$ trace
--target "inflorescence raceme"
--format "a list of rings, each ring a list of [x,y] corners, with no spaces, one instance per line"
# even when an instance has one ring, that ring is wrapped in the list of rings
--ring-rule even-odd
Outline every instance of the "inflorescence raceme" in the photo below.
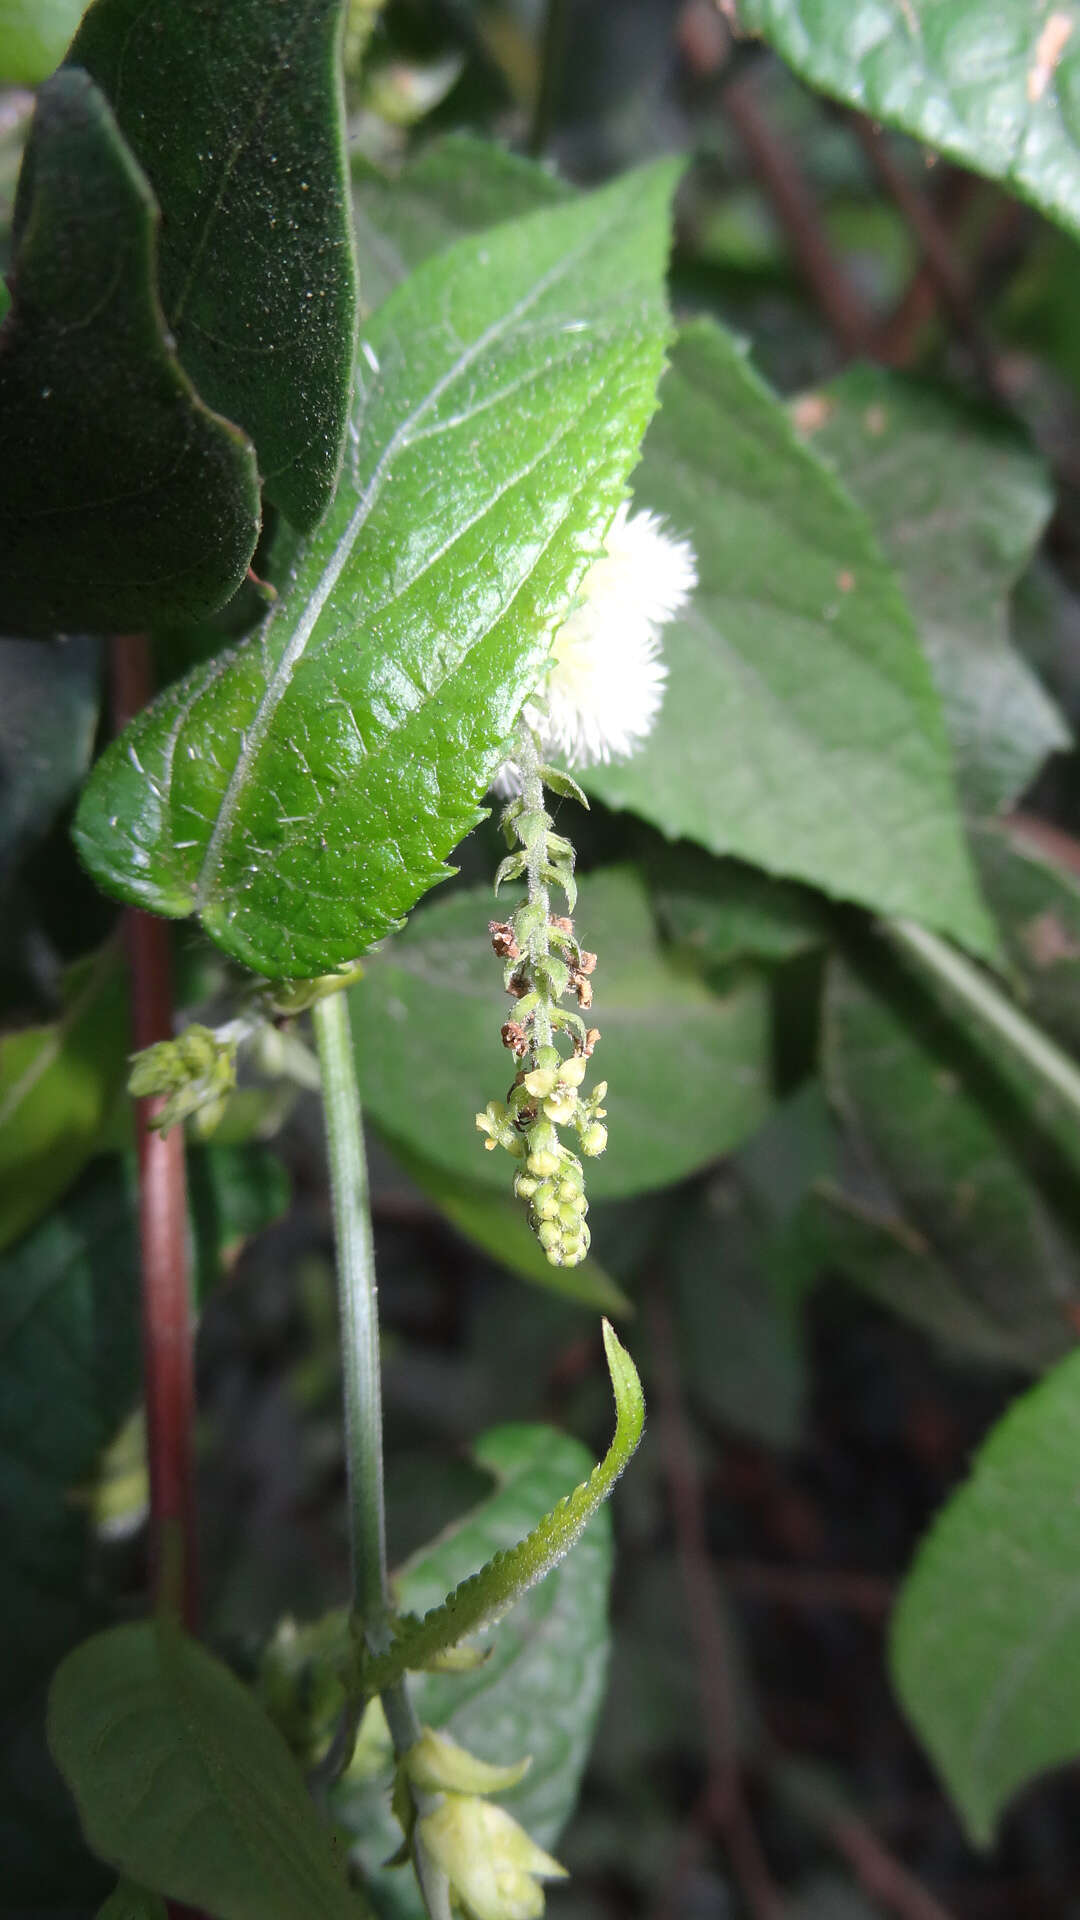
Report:
[[[551,912],[549,887],[561,887],[572,915],[576,902],[573,845],[557,833],[543,803],[544,784],[587,803],[569,776],[541,765],[535,739],[523,725],[516,751],[524,791],[505,808],[502,823],[511,852],[498,869],[495,886],[525,877],[528,897],[508,920],[490,922],[491,945],[504,964],[504,985],[516,1004],[501,1030],[503,1042],[519,1064],[505,1102],[493,1100],[475,1120],[489,1151],[501,1146],[520,1163],[513,1182],[516,1195],[527,1203],[530,1223],[549,1261],[556,1266],[576,1266],[586,1257],[590,1241],[583,1169],[580,1155],[594,1157],[605,1151],[605,1081],[586,1094],[582,1091],[589,1059],[601,1035],[596,1027],[587,1027],[581,1013],[591,1008],[596,955],[580,948],[571,917]],[[579,1154],[562,1142],[560,1128],[576,1132]],[[580,1012],[561,1004],[572,992]]]

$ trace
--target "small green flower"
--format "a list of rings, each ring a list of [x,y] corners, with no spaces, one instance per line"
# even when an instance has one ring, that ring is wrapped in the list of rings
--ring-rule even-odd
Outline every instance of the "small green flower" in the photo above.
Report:
[[[535,1843],[507,1811],[475,1795],[450,1792],[433,1812],[423,1815],[417,1823],[417,1840],[435,1864],[447,1875],[453,1892],[469,1920],[538,1920],[544,1910],[543,1880],[566,1877],[564,1867]]]
[[[163,1134],[198,1112],[208,1127],[222,1113],[225,1097],[236,1086],[236,1038],[222,1039],[207,1027],[196,1024],[186,1029],[177,1039],[156,1043],[134,1055],[127,1088],[134,1098],[163,1097],[165,1103],[151,1124]]]

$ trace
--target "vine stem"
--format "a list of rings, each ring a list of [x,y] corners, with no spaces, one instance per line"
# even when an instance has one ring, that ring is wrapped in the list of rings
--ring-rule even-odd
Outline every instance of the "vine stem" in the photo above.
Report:
[[[314,1003],[312,1016],[323,1086],[324,1115],[334,1221],[340,1309],[351,1566],[352,1606],[371,1653],[383,1653],[391,1642],[393,1611],[387,1563],[377,1291],[369,1189],[360,1098],[345,993],[335,992]],[[396,1754],[399,1758],[420,1738],[421,1728],[403,1679],[380,1696]],[[429,1920],[451,1920],[449,1883],[418,1846],[414,1851],[417,1875]],[[429,1796],[413,1794],[419,1814],[430,1810]]]
[[[193,1317],[188,1260],[188,1236],[183,1129],[175,1126],[164,1138],[151,1124],[165,1102],[162,1095],[135,1102],[141,1269],[142,1348],[150,1493],[150,1567],[156,1607],[179,1617],[190,1632],[197,1624],[198,1592],[193,1433],[194,1409]],[[168,926],[162,919],[130,908],[123,917],[132,983],[132,1037],[136,1051],[173,1036],[173,999]],[[148,703],[153,691],[149,645],[145,635],[115,636],[111,649],[113,716],[117,732]]]

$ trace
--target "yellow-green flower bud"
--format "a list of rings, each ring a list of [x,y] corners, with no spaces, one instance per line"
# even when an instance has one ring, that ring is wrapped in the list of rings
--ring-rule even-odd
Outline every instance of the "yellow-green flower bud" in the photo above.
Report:
[[[538,1240],[545,1251],[549,1251],[559,1246],[562,1236],[562,1229],[557,1220],[543,1219],[538,1222],[536,1230]]]
[[[594,1120],[585,1130],[581,1137],[581,1150],[587,1157],[596,1157],[603,1153],[607,1144],[608,1134],[606,1127]]]
[[[429,1857],[445,1873],[469,1920],[539,1920],[544,1904],[541,1880],[565,1876],[565,1868],[538,1846],[505,1810],[475,1796],[450,1793],[432,1813],[424,1815],[417,1823],[417,1840]]]
[[[506,1791],[515,1786],[523,1779],[531,1764],[530,1756],[512,1765],[499,1766],[481,1760],[447,1736],[425,1726],[419,1740],[403,1756],[402,1764],[412,1783],[423,1791],[491,1794]]]
[[[532,1199],[538,1191],[539,1183],[535,1178],[524,1172],[519,1171],[514,1177],[514,1192],[516,1197],[527,1200]]]

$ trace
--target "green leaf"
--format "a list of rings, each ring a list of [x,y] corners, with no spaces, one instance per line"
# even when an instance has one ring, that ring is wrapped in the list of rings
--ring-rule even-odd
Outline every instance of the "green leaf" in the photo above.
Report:
[[[575,1803],[604,1689],[608,1649],[607,1603],[612,1553],[609,1511],[601,1508],[574,1549],[483,1638],[487,1659],[470,1673],[412,1675],[410,1693],[422,1723],[448,1730],[458,1741],[491,1761],[509,1764],[530,1753],[533,1765],[520,1786],[500,1798],[541,1845],[553,1846]],[[495,1428],[474,1444],[471,1458],[495,1478],[492,1494],[405,1564],[393,1582],[402,1605],[422,1613],[497,1553],[508,1549],[555,1504],[563,1489],[589,1472],[590,1458],[578,1441],[546,1426],[518,1424]],[[370,1773],[359,1763],[334,1792],[333,1812],[355,1834],[381,1910],[419,1920],[417,1896],[401,1875],[377,1871],[401,1839],[388,1815],[389,1755]],[[337,1616],[342,1653],[346,1650],[344,1617]]]
[[[987,899],[994,910],[1014,976],[1016,990],[1026,1010],[1075,1055],[1080,1057],[1080,885],[1074,873],[1053,858],[1052,845],[1045,847],[1026,836],[1023,822],[982,825],[970,830],[970,841]]]
[[[67,1187],[96,1149],[108,1117],[125,1083],[128,1017],[119,950],[113,942],[91,959],[70,968],[66,977],[64,1010],[57,1021],[0,1036],[0,1179],[4,1190],[0,1214],[0,1247],[8,1244],[38,1218]]]
[[[223,661],[196,670],[139,717],[105,754],[83,795],[76,840],[94,876],[107,891],[174,917],[198,912],[209,935],[238,958],[274,977],[311,977],[364,951],[446,873],[443,857],[479,818],[476,801],[495,768],[515,713],[539,675],[549,640],[616,504],[653,402],[666,330],[662,286],[672,168],[666,164],[627,176],[602,192],[467,241],[417,270],[369,323],[361,353],[352,449],[332,507],[297,563],[292,582],[261,632]]]
[[[196,10],[183,0],[95,0],[68,57],[89,71],[109,100],[125,138],[153,186],[163,214],[159,267],[162,305],[184,368],[209,404],[242,426],[255,443],[266,493],[299,528],[311,529],[328,505],[339,473],[348,417],[355,333],[356,281],[350,238],[338,51],[344,0],[203,0]]]
[[[0,405],[10,442],[19,452],[0,471],[0,544],[5,556],[3,619],[8,631],[132,630],[162,611],[206,613],[223,603],[244,575],[258,531],[258,486],[252,449],[240,431],[204,407],[172,350],[155,293],[156,208],[148,183],[126,146],[102,95],[84,73],[62,69],[41,91],[23,169],[16,212],[15,298],[0,329]]]
[[[1009,640],[1009,595],[1039,542],[1053,506],[1053,491],[1042,462],[1012,423],[973,404],[872,367],[854,369],[821,391],[828,416],[814,436],[815,448],[835,462],[840,478],[869,516],[902,582],[941,695],[965,807],[976,814],[999,811],[1015,801],[1050,753],[1070,745],[1070,733],[1055,704]]]
[[[989,1844],[1001,1810],[1018,1787],[1047,1768],[1073,1758],[1080,1752],[1080,1671],[1076,1627],[1080,1609],[1080,1514],[1076,1498],[1076,1463],[1080,1439],[1080,1354],[1073,1354],[1013,1405],[978,1452],[971,1476],[939,1514],[902,1589],[892,1625],[891,1668],[900,1699],[934,1760],[975,1844]]]
[[[83,639],[47,643],[0,639],[0,896],[27,847],[44,833],[62,806],[69,801],[89,764],[99,707],[99,650],[96,642]]]
[[[33,86],[46,79],[60,62],[84,11],[86,0],[0,0],[0,84]]]
[[[724,1425],[776,1449],[794,1446],[800,1440],[807,1386],[806,1363],[792,1302],[784,1303],[771,1281],[768,1261],[769,1237],[765,1221],[733,1166],[712,1180],[693,1208],[685,1205],[671,1231],[665,1251],[665,1269],[673,1303],[683,1376],[697,1404]]]
[[[62,1662],[50,1691],[48,1730],[51,1749],[75,1796],[88,1841],[97,1853],[123,1874],[174,1899],[213,1913],[220,1920],[309,1920],[314,1912],[328,1920],[353,1920],[366,1909],[345,1887],[330,1833],[321,1827],[286,1745],[251,1695],[220,1662],[165,1621],[117,1627],[84,1643]]]
[[[96,1920],[168,1920],[167,1906],[160,1895],[150,1892],[128,1881],[122,1881],[98,1910]]]
[[[284,1166],[274,1153],[259,1145],[224,1146],[216,1143],[187,1152],[188,1201],[194,1236],[197,1293],[204,1300],[224,1280],[246,1242],[288,1211],[291,1184]]]
[[[1080,38],[1075,0],[1036,9],[1023,0],[908,0],[902,5],[881,4],[881,0],[820,0],[811,9],[801,0],[737,0],[739,28],[766,37],[805,81],[880,121],[900,127],[963,166],[993,178],[1075,231],[1080,227]]]
[[[603,1324],[605,1350],[616,1406],[616,1429],[608,1452],[589,1477],[548,1512],[526,1537],[499,1553],[459,1585],[440,1603],[420,1618],[413,1616],[397,1622],[393,1647],[373,1661],[365,1677],[372,1691],[382,1691],[410,1670],[428,1666],[436,1656],[492,1624],[563,1559],[610,1492],[638,1446],[644,1422],[644,1401],[636,1368],[606,1319]]]
[[[723,967],[748,958],[779,964],[823,944],[827,934],[827,921],[820,902],[808,891],[776,880],[735,860],[719,860],[688,844],[660,847],[646,866],[656,910],[665,933],[672,942],[687,946],[712,967]]]
[[[617,1198],[669,1184],[736,1145],[759,1126],[769,1106],[770,1018],[767,991],[760,977],[747,974],[721,996],[710,992],[690,960],[660,947],[642,880],[631,867],[588,874],[581,882],[575,923],[583,943],[599,955],[592,1017],[602,1033],[590,1081],[608,1080],[609,1147],[587,1166],[587,1188],[592,1198]],[[514,1070],[500,1039],[500,1025],[511,1010],[486,931],[495,905],[490,889],[478,887],[433,904],[383,953],[374,958],[349,1000],[364,1104],[387,1135],[466,1183],[509,1192],[513,1165],[502,1152],[484,1153],[474,1120],[490,1098],[503,1096]]]
[[[464,236],[566,199],[571,190],[551,172],[472,135],[459,133],[431,143],[394,175],[386,174],[358,155],[352,159],[352,199],[362,301],[369,312],[420,262]]]
[[[878,992],[839,960],[830,970],[826,1017],[825,1059],[828,1088],[849,1133],[849,1162],[839,1188],[823,1190],[827,1256],[880,1299],[963,1349],[1035,1370],[1058,1356],[1075,1338],[1076,1315],[1080,1310],[1080,1260],[1063,1218],[1054,1210],[1018,1148],[1038,1167],[1026,1125],[1018,1134],[983,1071],[958,1040],[955,1029],[921,998],[908,979],[881,974]]]
[[[624,1292],[595,1259],[589,1256],[576,1268],[553,1268],[528,1225],[521,1207],[512,1199],[469,1184],[456,1175],[449,1174],[401,1144],[388,1140],[387,1145],[406,1171],[460,1233],[489,1256],[530,1283],[599,1312],[620,1315],[633,1310]]]
[[[658,724],[642,750],[627,764],[590,769],[583,784],[611,805],[632,808],[672,838],[683,837],[881,912],[918,918],[983,953],[995,951],[995,938],[966,855],[953,793],[947,739],[932,682],[899,590],[862,515],[821,462],[797,440],[786,413],[719,327],[702,320],[682,330],[633,488],[636,502],[659,511],[696,550],[700,582],[687,613],[664,632],[670,678]]]

